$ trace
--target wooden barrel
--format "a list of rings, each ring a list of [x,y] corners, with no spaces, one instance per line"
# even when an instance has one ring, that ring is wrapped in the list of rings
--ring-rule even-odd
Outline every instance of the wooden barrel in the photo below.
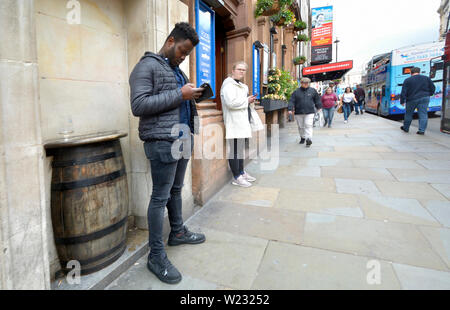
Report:
[[[128,208],[128,189],[126,171],[119,140],[117,140],[52,149],[50,154],[54,156],[52,161],[51,209],[53,229],[58,255],[64,272],[71,271],[66,269],[67,261],[76,260],[80,263],[82,276],[99,270],[109,265],[118,259],[123,253],[126,247],[126,239]]]

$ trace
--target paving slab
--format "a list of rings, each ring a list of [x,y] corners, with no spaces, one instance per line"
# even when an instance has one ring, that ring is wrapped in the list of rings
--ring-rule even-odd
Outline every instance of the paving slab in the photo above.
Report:
[[[408,224],[388,222],[388,223],[372,220],[338,216],[311,213],[307,213],[304,234],[304,240],[302,245],[337,251],[371,257],[389,261],[412,265],[440,270],[448,270],[440,257],[431,248],[428,242],[415,226]]]
[[[257,186],[253,186],[249,188],[245,188],[231,185],[227,185],[217,196],[217,200],[221,201],[225,201],[257,206],[262,207],[272,207],[274,203],[278,196],[280,189],[278,188],[274,188]]]
[[[424,170],[425,168],[423,166],[412,160],[386,160],[388,159],[380,160],[379,160],[357,159],[359,160],[353,160],[353,164],[355,167],[366,168],[391,168],[414,169],[420,169]]]
[[[312,167],[331,167],[335,166],[340,167],[353,167],[354,165],[352,161],[352,160],[347,159],[331,158],[314,158],[312,159],[308,159],[306,165]]]
[[[374,153],[381,152],[393,152],[393,149],[389,147],[383,146],[336,146],[335,149],[336,152],[376,152]]]
[[[394,152],[392,153],[378,153],[381,158],[381,159],[390,160],[421,160],[426,158],[417,153],[411,152]],[[363,157],[359,158],[357,159],[366,159]]]
[[[447,170],[418,170],[404,169],[390,168],[389,171],[394,175],[397,180],[404,182],[416,182],[437,183],[450,184],[450,172]]]
[[[394,269],[403,289],[408,290],[450,290],[450,273],[441,271],[434,270],[401,264],[397,264],[393,264]]]
[[[450,170],[450,164],[450,160],[418,160],[417,162],[421,165],[428,169],[433,170]],[[450,175],[450,171],[448,172]]]
[[[359,206],[358,196],[354,195],[331,193],[281,190],[280,194],[274,205],[275,208],[304,212],[311,212],[335,215],[339,215],[362,218],[363,214]]]
[[[450,268],[450,229],[446,228],[422,227],[420,227],[420,230],[430,243],[434,251],[439,254],[443,261],[444,261],[448,268]]]
[[[117,279],[108,286],[105,290],[215,290],[220,288],[219,284],[195,278],[184,274],[181,270],[183,277],[180,283],[173,285],[163,283],[152,273],[147,268],[147,255],[145,255],[140,259],[130,269],[125,272]]]
[[[290,189],[307,191],[318,192],[336,192],[335,181],[331,178],[325,178],[309,177],[286,175],[263,175],[254,183],[260,186],[266,187],[270,187],[284,189]]]
[[[361,152],[319,152],[317,157],[324,158],[331,158],[352,159],[382,159],[381,154],[384,154],[382,153]]]
[[[426,151],[424,152],[418,152],[417,154],[425,159],[432,160],[448,160],[450,157],[450,152],[430,152]]]
[[[381,194],[374,182],[370,180],[343,179],[335,178],[336,186],[338,193],[359,194]]]
[[[391,173],[385,168],[364,168],[342,167],[321,167],[321,175],[324,177],[336,178],[345,179],[351,179],[374,180],[395,180]]]
[[[187,275],[210,282],[219,284],[223,286],[238,289],[250,289],[252,283],[256,275],[257,269],[262,258],[268,241],[263,239],[233,234],[227,232],[204,228],[202,230],[206,237],[205,243],[199,244],[194,246],[190,245],[184,245],[167,248],[167,253],[170,260],[180,271],[183,275]]]
[[[446,227],[450,227],[450,201],[426,201],[422,202],[424,205],[428,210],[442,225]]]
[[[374,181],[377,187],[383,195],[394,197],[407,198],[417,199],[436,200],[445,200],[447,199],[427,183],[413,183],[403,182],[381,181]]]
[[[421,225],[440,226],[440,223],[431,215],[429,211],[420,204],[420,202],[414,199],[386,197],[371,194],[373,195],[359,195],[361,209],[362,209],[366,218],[384,221],[388,221]]]
[[[431,184],[432,187],[438,191],[444,196],[450,200],[450,184]]]
[[[189,226],[214,229],[218,231],[224,231],[241,235],[261,238],[269,240],[277,240],[292,243],[300,244],[303,237],[304,221],[305,217],[304,213],[298,212],[293,212],[289,210],[283,209],[265,208],[221,201],[213,201],[205,209],[200,211],[189,222]]]
[[[252,288],[258,290],[264,290],[268,289],[277,290],[312,290],[316,289],[323,290],[348,290],[361,289],[365,290],[384,289],[401,289],[400,284],[396,277],[392,267],[388,262],[383,261],[379,261],[380,271],[380,284],[367,281],[368,275],[370,271],[367,267],[371,259],[363,257],[307,247],[293,245],[276,242],[270,242],[268,246]]]

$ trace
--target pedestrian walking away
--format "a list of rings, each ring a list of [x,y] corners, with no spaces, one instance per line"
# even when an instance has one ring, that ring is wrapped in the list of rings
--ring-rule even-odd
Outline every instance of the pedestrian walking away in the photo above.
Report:
[[[166,254],[162,237],[164,218],[164,209],[167,207],[171,231],[169,235],[168,245],[173,246],[183,244],[197,244],[205,241],[205,235],[189,231],[183,222],[181,193],[186,170],[193,147],[193,133],[198,134],[197,112],[194,100],[202,95],[202,89],[190,84],[188,79],[179,66],[199,42],[198,36],[193,28],[187,23],[178,23],[167,38],[162,48],[157,55],[147,51],[132,71],[129,81],[131,93],[131,107],[133,115],[139,117],[139,137],[144,143],[144,151],[150,162],[153,185],[152,192],[147,214],[148,218],[150,252],[148,256],[147,268],[165,283],[174,284],[180,282],[182,278],[181,274],[171,263]],[[172,153],[172,147],[175,142],[182,142],[179,150],[185,155],[177,160]],[[179,126],[180,130],[171,130]],[[174,136],[172,132],[180,132]]]
[[[430,96],[433,96],[435,92],[435,86],[431,79],[427,76],[420,74],[420,68],[415,67],[411,69],[411,76],[404,81],[401,94],[401,103],[404,107],[406,102],[404,121],[404,125],[400,127],[404,132],[408,132],[412,121],[415,108],[418,112],[419,122],[419,129],[416,134],[422,135],[425,133],[428,122],[428,107],[430,100]]]
[[[306,147],[310,147],[312,143],[314,115],[322,109],[322,105],[319,94],[317,92],[314,88],[310,87],[311,80],[308,78],[302,78],[300,82],[301,86],[296,90],[293,93],[290,99],[288,108],[289,114],[295,114],[296,119],[300,136],[300,144],[304,144],[306,141]]]
[[[360,110],[361,115],[362,113],[363,115],[363,109],[365,109],[365,97],[366,95],[364,89],[363,89],[361,84],[359,84],[354,92],[357,102],[355,105],[355,114],[358,115]]]
[[[342,107],[344,115],[344,123],[347,123],[350,115],[352,111],[353,107],[354,104],[357,103],[355,96],[350,87],[346,87],[344,94],[342,95],[340,100],[340,104]]]
[[[325,94],[321,97],[322,107],[324,118],[325,120],[324,127],[328,125],[328,128],[331,128],[332,121],[334,116],[335,109],[338,104],[338,98],[336,94],[333,91],[331,87],[327,87],[325,91]]]
[[[245,62],[241,61],[233,64],[231,76],[224,80],[221,89],[221,97],[226,135],[227,147],[230,152],[228,153],[229,165],[233,175],[233,179],[232,184],[243,187],[250,187],[252,182],[257,180],[244,170],[245,146],[245,138],[252,138],[252,127],[250,122],[252,117],[251,111],[254,107],[254,102],[257,100],[255,95],[249,96],[248,86],[242,82],[248,69],[248,65]],[[257,117],[256,113],[253,113],[253,117]]]

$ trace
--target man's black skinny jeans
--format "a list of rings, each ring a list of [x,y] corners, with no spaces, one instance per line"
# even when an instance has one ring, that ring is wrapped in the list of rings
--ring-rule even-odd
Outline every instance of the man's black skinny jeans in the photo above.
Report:
[[[171,151],[173,142],[159,140],[144,143],[144,147],[145,153],[150,162],[153,186],[151,198],[148,209],[149,242],[150,250],[149,259],[164,254],[164,244],[162,239],[164,218],[164,209],[167,205],[169,221],[171,228],[171,234],[176,234],[182,232],[184,227],[182,215],[182,199],[181,195],[186,169],[190,158],[185,158],[175,159],[172,155]],[[191,136],[191,155],[193,147],[193,136]]]

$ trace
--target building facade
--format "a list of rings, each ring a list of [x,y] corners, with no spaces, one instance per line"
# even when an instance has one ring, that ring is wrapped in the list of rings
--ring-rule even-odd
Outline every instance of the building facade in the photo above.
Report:
[[[243,60],[250,64],[245,81],[249,88],[264,90],[264,49],[255,50],[255,41],[269,47],[271,22],[268,17],[254,18],[255,0],[167,0],[107,0],[2,0],[0,4],[0,35],[2,39],[0,51],[0,194],[0,289],[49,289],[51,281],[60,267],[55,247],[50,212],[52,157],[47,155],[44,146],[47,141],[59,138],[68,129],[74,136],[116,130],[129,134],[121,140],[129,187],[129,224],[143,229],[147,229],[147,208],[151,194],[152,184],[149,164],[138,136],[138,119],[131,114],[129,96],[128,78],[135,65],[146,51],[158,52],[175,23],[185,21],[197,26],[200,5],[213,17],[209,26],[215,33],[210,48],[213,69],[210,73],[215,85],[216,95],[214,99],[198,104],[202,131],[195,141],[195,152],[200,151],[213,140],[223,140],[219,128],[224,129],[220,98],[220,85],[231,71],[232,63]],[[213,159],[197,158],[195,154],[188,168],[183,189],[184,217],[189,217],[193,212],[195,204],[203,206],[231,177],[226,159]],[[308,45],[294,42],[294,30],[289,28],[278,28],[278,34],[274,35],[274,53],[278,68],[282,65],[296,77],[300,78],[300,71],[291,60],[298,55],[308,55]],[[199,62],[196,49],[181,66],[193,83],[198,84]],[[257,111],[265,123],[282,123],[287,111],[266,114],[260,106]],[[309,19],[309,1],[297,1],[293,7],[299,20]],[[254,60],[256,54],[260,63]]]
[[[440,19],[439,40],[439,41],[443,41],[445,40],[445,36],[447,32],[448,28],[450,7],[449,4],[449,0],[441,0],[441,3],[439,8],[437,12],[438,12]]]

